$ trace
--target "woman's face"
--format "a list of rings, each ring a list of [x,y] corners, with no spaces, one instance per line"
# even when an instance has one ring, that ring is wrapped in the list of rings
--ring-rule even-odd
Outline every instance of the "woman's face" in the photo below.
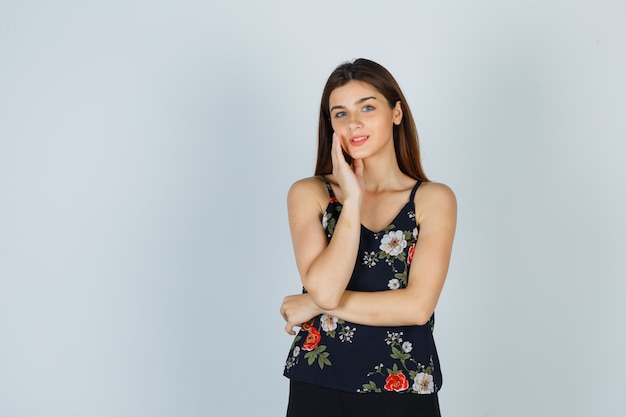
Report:
[[[400,124],[402,116],[400,101],[393,108],[389,107],[387,99],[370,84],[360,81],[353,80],[344,85],[333,90],[329,97],[329,105],[331,122],[333,129],[339,136],[343,148],[353,159],[364,159],[385,152],[395,152],[393,145],[393,124]]]

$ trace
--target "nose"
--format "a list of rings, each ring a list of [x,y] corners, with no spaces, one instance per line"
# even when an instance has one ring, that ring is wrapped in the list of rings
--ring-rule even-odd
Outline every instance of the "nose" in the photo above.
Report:
[[[360,119],[358,116],[358,112],[357,114],[353,114],[350,116],[349,125],[350,129],[354,131],[360,129],[362,126]]]

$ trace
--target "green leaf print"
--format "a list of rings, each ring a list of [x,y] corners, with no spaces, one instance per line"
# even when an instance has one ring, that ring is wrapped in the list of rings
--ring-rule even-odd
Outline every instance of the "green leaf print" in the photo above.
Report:
[[[391,375],[395,375],[399,373],[401,371],[398,368],[396,363],[394,363],[392,369],[388,368],[387,369],[388,374]]]
[[[382,390],[376,386],[375,382],[374,382],[370,380],[369,383],[363,384],[363,392],[382,392]]]
[[[329,365],[330,367],[331,363],[329,359],[328,360],[329,353],[327,352],[322,352],[318,357],[318,364],[322,370],[324,367],[324,365]]]
[[[407,366],[404,363],[407,359],[409,359],[411,355],[400,350],[395,347],[392,347],[392,353],[390,354],[391,358],[395,359],[400,360],[403,364],[403,366]]]
[[[332,366],[331,361],[327,358],[331,355],[329,353],[324,351],[328,348],[324,345],[320,345],[315,349],[304,354],[304,358],[307,359],[308,365],[312,365],[316,360],[321,369],[323,369],[324,365]]]

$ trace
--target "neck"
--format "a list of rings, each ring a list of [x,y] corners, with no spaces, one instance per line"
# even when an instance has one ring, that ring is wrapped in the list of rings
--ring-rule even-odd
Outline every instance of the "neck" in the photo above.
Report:
[[[363,177],[366,192],[378,192],[402,188],[406,185],[407,180],[413,180],[401,171],[394,154],[392,158],[369,158],[363,161]]]

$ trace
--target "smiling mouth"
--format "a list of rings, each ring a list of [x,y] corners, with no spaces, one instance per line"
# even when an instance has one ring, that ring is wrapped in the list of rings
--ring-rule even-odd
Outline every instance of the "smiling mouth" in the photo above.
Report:
[[[350,142],[353,143],[357,143],[362,141],[368,139],[368,136],[355,136],[357,137],[350,138]]]

